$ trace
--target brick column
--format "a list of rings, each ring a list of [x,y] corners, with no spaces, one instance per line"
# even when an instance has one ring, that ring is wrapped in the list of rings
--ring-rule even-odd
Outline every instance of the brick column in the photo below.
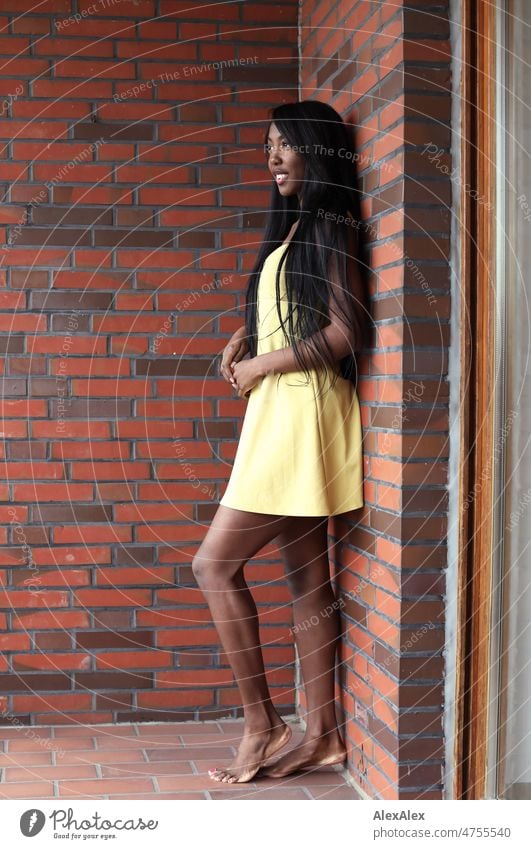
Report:
[[[351,753],[349,767],[354,778],[369,797],[386,799],[441,798],[443,770],[443,712],[444,576],[447,523],[448,394],[447,369],[450,306],[449,251],[451,189],[450,134],[451,89],[448,2],[311,2],[303,0],[301,12],[301,97],[324,99],[355,125],[364,193],[364,218],[372,248],[371,300],[377,331],[374,346],[363,358],[359,389],[365,437],[365,507],[359,517],[331,521],[334,564],[344,623],[338,691]]]

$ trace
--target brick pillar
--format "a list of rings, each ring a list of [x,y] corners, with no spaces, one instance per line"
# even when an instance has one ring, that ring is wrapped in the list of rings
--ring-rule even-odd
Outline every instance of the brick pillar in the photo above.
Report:
[[[371,243],[372,304],[377,330],[374,346],[362,359],[359,390],[365,437],[365,507],[360,516],[331,520],[334,565],[344,624],[338,692],[351,754],[348,768],[368,796],[381,799],[441,798],[443,770],[443,712],[444,576],[447,523],[448,396],[447,369],[450,306],[449,253],[451,187],[450,136],[451,76],[447,2],[303,2],[301,10],[301,97],[326,100],[356,126],[364,195],[364,218]]]

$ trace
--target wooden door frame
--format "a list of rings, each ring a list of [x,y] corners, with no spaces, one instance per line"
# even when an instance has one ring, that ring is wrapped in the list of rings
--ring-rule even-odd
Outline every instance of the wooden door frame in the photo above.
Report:
[[[462,179],[460,185],[461,258],[460,263],[461,298],[460,311],[461,368],[460,477],[460,502],[458,536],[458,611],[457,634],[455,766],[454,799],[485,799],[488,739],[489,669],[490,664],[493,549],[493,506],[492,473],[487,480],[481,471],[492,467],[494,432],[495,272],[496,247],[495,217],[489,209],[495,208],[496,168],[495,76],[496,60],[496,8],[492,0],[462,0],[461,149]]]

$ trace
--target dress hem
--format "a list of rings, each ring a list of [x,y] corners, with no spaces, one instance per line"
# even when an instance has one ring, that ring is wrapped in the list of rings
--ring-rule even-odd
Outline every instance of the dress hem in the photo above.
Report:
[[[259,514],[280,516],[303,517],[328,517],[340,515],[361,509],[365,503],[363,500],[359,505],[347,507],[337,511],[321,513],[312,512],[296,513],[291,511],[274,511],[255,508],[236,506],[232,504],[226,503],[222,499],[219,503],[220,505],[245,512],[249,512]]]

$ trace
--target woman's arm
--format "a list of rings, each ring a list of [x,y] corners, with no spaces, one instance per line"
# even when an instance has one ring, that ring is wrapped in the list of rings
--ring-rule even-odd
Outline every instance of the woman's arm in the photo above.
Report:
[[[244,325],[237,329],[233,334],[230,340],[230,341],[234,341],[239,337],[245,337],[247,334],[246,327],[245,323]]]
[[[235,331],[222,352],[222,358],[220,366],[220,372],[226,381],[231,381],[232,375],[230,364],[232,362],[238,362],[249,353],[249,345],[247,335],[246,326],[244,325]]]
[[[351,328],[334,308],[333,298],[329,308],[330,322],[326,327],[299,343],[309,367],[320,367],[324,365],[322,356],[312,342],[320,336],[328,343],[334,360],[338,361],[355,350]],[[263,377],[268,374],[286,373],[300,370],[301,367],[297,360],[292,345],[271,352],[259,355],[254,358],[259,375]],[[353,252],[351,256],[347,256],[347,272],[349,283],[352,282],[354,292],[359,294],[362,290],[358,267]],[[338,283],[335,268],[331,275],[331,283],[335,299],[340,303],[344,311],[349,312],[349,306],[342,286]]]
[[[300,342],[305,360],[309,367],[319,367],[323,365],[323,358],[311,342],[319,336],[327,341],[335,360],[339,360],[351,352],[352,348],[350,341],[350,331],[341,324],[333,320],[330,324],[317,333]],[[301,366],[297,360],[292,345],[254,357],[259,375],[263,377],[268,374],[287,373],[300,370]]]

